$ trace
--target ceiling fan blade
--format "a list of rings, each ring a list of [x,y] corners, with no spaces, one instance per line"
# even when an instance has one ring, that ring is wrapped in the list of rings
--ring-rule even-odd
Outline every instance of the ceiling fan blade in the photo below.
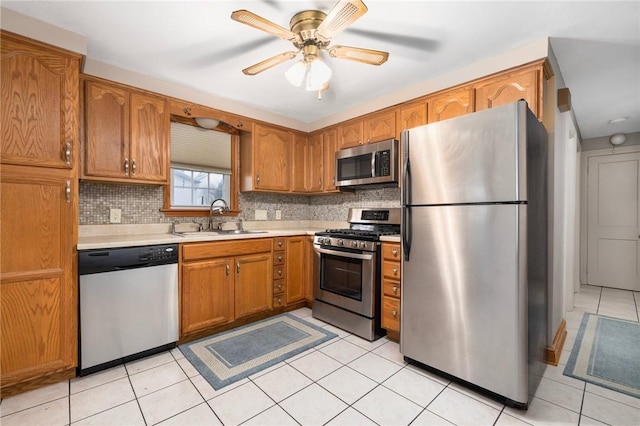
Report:
[[[368,10],[365,4],[360,0],[339,0],[316,30],[316,36],[327,41],[345,29],[363,15]]]
[[[293,41],[299,40],[299,36],[291,31],[253,13],[246,10],[238,10],[231,13],[231,18],[236,21],[250,26],[286,40]]]
[[[242,70],[245,75],[255,75],[282,63],[288,60],[292,59],[296,56],[298,52],[290,51],[288,52],[284,52],[260,62]]]
[[[334,46],[327,49],[330,56],[335,58],[346,59],[372,65],[380,65],[387,61],[389,54],[388,52],[345,46]]]

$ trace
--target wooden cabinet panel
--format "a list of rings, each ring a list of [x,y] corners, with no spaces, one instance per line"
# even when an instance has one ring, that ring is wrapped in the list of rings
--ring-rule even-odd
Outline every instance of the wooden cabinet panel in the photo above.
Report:
[[[399,333],[400,329],[400,303],[399,299],[384,296],[382,297],[381,322],[381,327],[389,331]]]
[[[307,192],[308,190],[306,171],[308,158],[308,137],[295,133],[293,133],[292,139],[291,176],[291,190],[295,192]]]
[[[427,124],[427,103],[425,99],[418,102],[405,105],[403,105],[400,109],[399,125],[398,126],[400,131],[401,131]]]
[[[322,138],[323,146],[323,190],[326,192],[332,192],[338,190],[335,184],[335,154],[338,148],[338,131],[336,127],[323,132],[323,140]]]
[[[305,300],[308,302],[312,302],[314,298],[313,293],[313,288],[315,280],[314,264],[315,254],[313,250],[313,236],[308,236],[305,241],[304,254],[305,258],[304,265],[304,275]]]
[[[362,120],[352,122],[343,124],[338,128],[340,144],[340,149],[362,145],[364,140],[363,137],[364,133],[363,122]]]
[[[400,279],[400,266],[399,262],[383,261],[383,267],[382,265],[383,273],[383,277],[386,278],[398,280]]]
[[[133,92],[131,96],[131,129],[130,150],[131,154],[130,163],[130,177],[134,179],[148,181],[166,182],[168,178],[168,163],[167,158],[168,146],[169,118],[167,101],[165,99],[141,93]]]
[[[85,77],[84,83],[85,87],[84,105],[85,111],[84,153],[82,173],[82,177],[89,180],[141,183],[167,183],[169,178],[169,105],[165,98],[134,90],[116,83]]]
[[[18,164],[45,167],[73,169],[78,145],[78,133],[79,65],[81,56],[36,42],[32,42],[22,37],[2,31],[0,47],[1,51],[0,67],[2,102],[0,108],[0,127],[2,142],[2,164]]]
[[[84,102],[86,115],[85,120],[85,128],[84,163],[83,172],[85,176],[97,176],[119,178],[127,178],[128,176],[125,172],[125,160],[129,162],[129,109],[130,105],[128,90],[88,80],[85,84],[85,93]]]
[[[431,123],[451,118],[470,113],[474,111],[473,92],[472,88],[468,87],[461,88],[448,91],[429,97],[429,101],[428,122]]]
[[[323,168],[324,164],[323,157],[324,153],[323,144],[323,137],[322,133],[316,133],[309,137],[308,144],[306,167],[307,185],[307,192],[323,192]]]
[[[388,260],[396,261],[400,261],[400,248],[399,244],[390,243],[386,242],[382,244],[382,251],[383,259]]]
[[[517,101],[523,99],[527,101],[529,107],[536,116],[540,118],[541,114],[539,99],[541,70],[537,68],[514,73],[510,73],[493,78],[486,81],[475,87],[475,110],[477,111],[495,107]]]
[[[233,321],[233,299],[234,295],[231,269],[233,262],[233,258],[224,258],[214,260],[182,264],[182,299],[181,322],[181,333],[186,334]]]
[[[292,304],[304,300],[305,296],[304,276],[305,244],[305,237],[289,237],[286,241],[286,276],[287,280],[286,289],[286,304]]]
[[[272,248],[272,239],[268,238],[252,239],[254,238],[237,241],[209,242],[185,244],[182,248],[183,261],[203,260],[218,257],[223,257],[240,256],[249,253],[271,252]]]
[[[6,389],[19,387],[32,380],[43,381],[45,376],[66,370],[74,371],[77,363],[77,269],[75,245],[77,238],[77,179],[70,179],[68,171],[45,168],[3,165],[0,171],[2,220],[0,224],[0,238],[2,242],[0,307],[2,312],[0,319],[1,338],[0,369],[3,397]]]
[[[394,297],[399,299],[401,295],[401,289],[400,282],[392,280],[384,279],[383,282],[383,295],[386,296]]]
[[[384,111],[366,116],[364,120],[364,139],[368,143],[378,142],[379,141],[396,137],[396,113],[395,109]]]
[[[260,254],[243,256],[235,259],[235,317],[239,318],[264,311],[269,310],[272,304],[272,256],[270,252],[266,254]]]
[[[260,191],[289,192],[291,188],[291,136],[290,132],[261,124],[255,124],[252,133],[242,133],[240,138],[241,164],[241,191]]]

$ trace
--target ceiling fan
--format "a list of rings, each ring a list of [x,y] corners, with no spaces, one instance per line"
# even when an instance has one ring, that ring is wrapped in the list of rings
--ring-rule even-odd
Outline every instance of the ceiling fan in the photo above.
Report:
[[[306,10],[295,14],[290,21],[290,30],[280,26],[247,10],[238,10],[231,13],[231,18],[236,21],[256,28],[270,34],[292,42],[298,50],[284,52],[262,61],[242,70],[245,75],[255,75],[296,57],[301,52],[303,58],[287,71],[284,76],[295,86],[299,87],[304,83],[305,90],[316,91],[326,90],[331,73],[331,69],[320,60],[320,52],[324,51],[334,58],[345,59],[372,65],[380,65],[387,61],[389,53],[380,51],[347,46],[330,46],[331,39],[361,17],[368,9],[361,0],[339,0],[328,14],[317,10]]]

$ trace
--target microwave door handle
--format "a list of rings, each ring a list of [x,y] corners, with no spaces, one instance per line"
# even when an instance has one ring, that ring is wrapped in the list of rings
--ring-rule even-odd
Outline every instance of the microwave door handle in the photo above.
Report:
[[[373,152],[371,158],[371,177],[377,177],[376,170],[376,161],[377,153]]]

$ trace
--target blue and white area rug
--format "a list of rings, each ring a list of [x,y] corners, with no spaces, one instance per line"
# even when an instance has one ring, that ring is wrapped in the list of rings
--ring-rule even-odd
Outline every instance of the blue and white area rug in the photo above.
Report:
[[[283,314],[178,346],[183,354],[200,373],[216,390],[269,367],[337,336],[336,334],[289,314]]]
[[[640,323],[608,317],[585,313],[583,317],[577,337],[563,374],[572,377],[597,385],[640,398]]]

